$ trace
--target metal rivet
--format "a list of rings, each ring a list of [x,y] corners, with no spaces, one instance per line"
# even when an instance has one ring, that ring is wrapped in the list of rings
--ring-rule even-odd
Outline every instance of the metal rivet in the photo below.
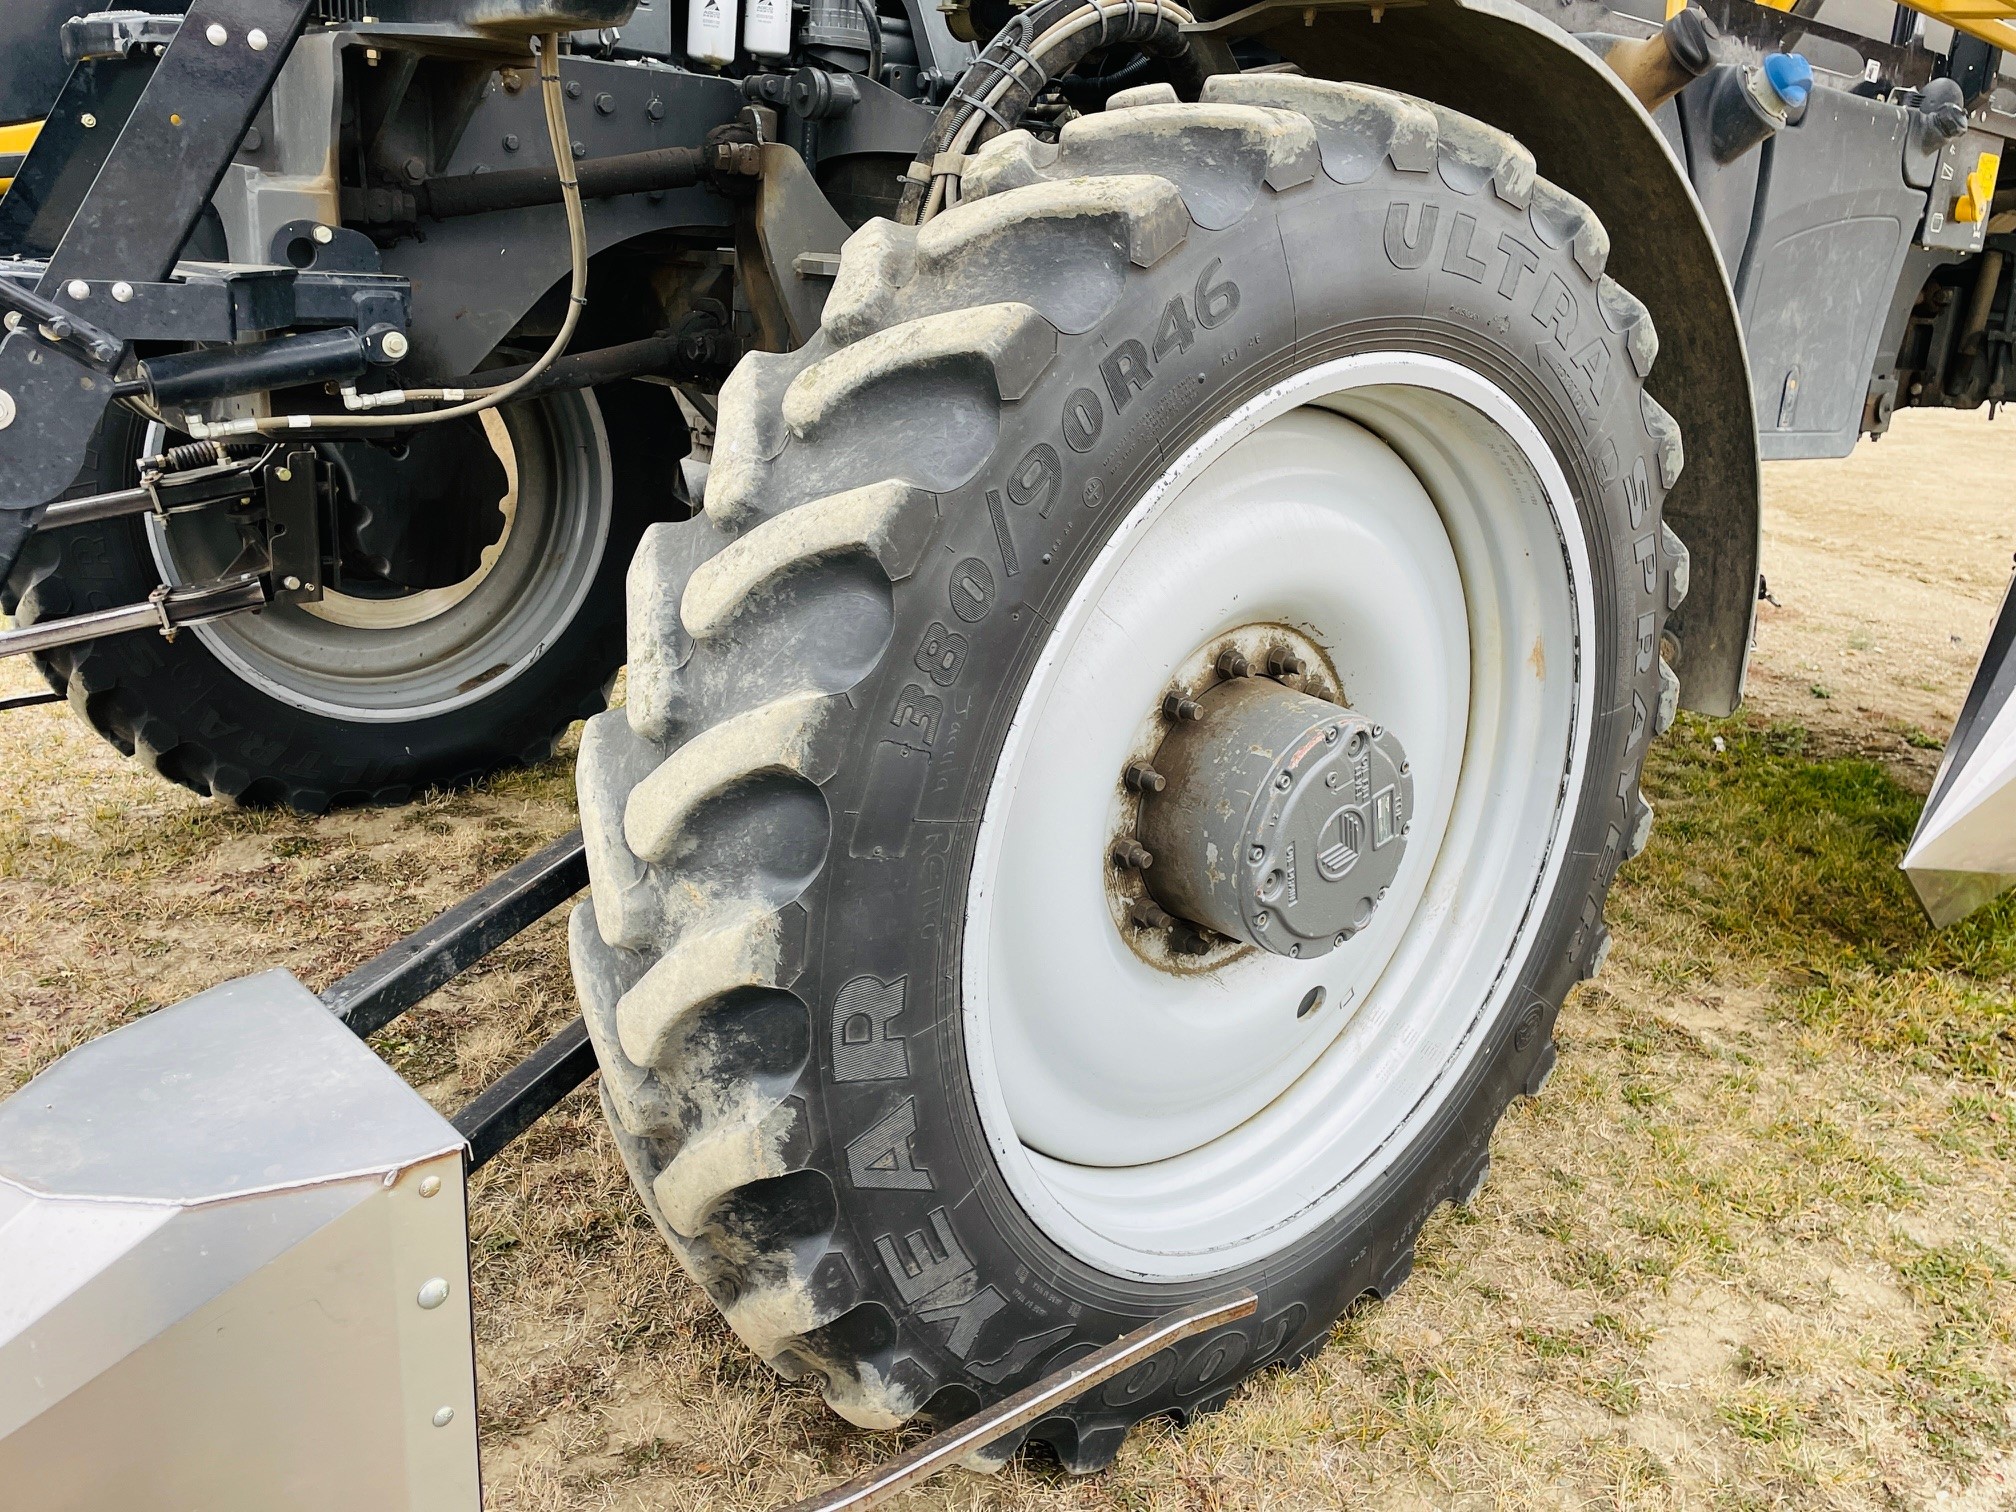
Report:
[[[432,1424],[438,1428],[448,1426],[453,1420],[455,1415],[453,1407],[445,1405],[438,1408],[432,1416]]]
[[[334,241],[334,229],[325,224],[318,224],[311,230],[311,237],[317,244],[328,245]]]
[[[261,29],[255,28],[247,33],[247,44],[254,51],[264,51],[268,45],[268,35]]]
[[[89,284],[83,280],[70,280],[66,286],[66,293],[71,300],[80,301],[87,299],[90,294]]]
[[[449,1293],[449,1284],[444,1278],[434,1277],[423,1283],[416,1296],[416,1300],[421,1309],[430,1310],[438,1307],[447,1300]]]
[[[79,117],[80,123],[85,129],[94,129],[98,123],[94,113],[86,112]]]
[[[134,287],[129,283],[122,280],[114,283],[111,288],[111,295],[116,302],[123,303],[130,302],[134,297]]]
[[[440,1192],[442,1184],[440,1178],[434,1175],[430,1175],[422,1179],[419,1185],[419,1195],[423,1198],[432,1198]]]
[[[17,407],[13,396],[6,390],[0,388],[0,430],[5,430],[13,424],[17,414]]]
[[[228,40],[228,31],[222,24],[212,22],[205,31],[206,40],[213,46],[223,46]]]

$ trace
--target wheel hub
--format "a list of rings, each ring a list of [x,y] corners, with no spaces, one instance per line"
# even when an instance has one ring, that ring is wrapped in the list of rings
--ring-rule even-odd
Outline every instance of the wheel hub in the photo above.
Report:
[[[1413,805],[1413,783],[1405,752],[1395,735],[1346,708],[1263,676],[1233,675],[1195,698],[1172,694],[1164,709],[1174,721],[1142,780],[1138,845],[1150,860],[1142,879],[1153,903],[1135,914],[1136,921],[1152,925],[1158,908],[1178,932],[1201,927],[1281,956],[1315,957],[1337,948],[1369,922],[1404,857]]]

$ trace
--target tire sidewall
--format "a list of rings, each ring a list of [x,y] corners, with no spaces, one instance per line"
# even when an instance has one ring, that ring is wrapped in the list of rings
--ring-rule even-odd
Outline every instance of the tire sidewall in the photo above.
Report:
[[[1659,592],[1657,462],[1626,337],[1605,324],[1596,282],[1489,188],[1387,170],[1349,188],[1323,180],[1262,199],[1237,227],[1204,232],[1129,283],[1117,307],[1090,332],[1061,336],[1057,357],[1023,399],[1003,407],[999,444],[976,478],[940,497],[940,534],[920,568],[897,588],[894,636],[880,669],[850,695],[857,713],[827,797],[834,827],[826,871],[806,898],[803,997],[812,1007],[816,1070],[803,1084],[814,1139],[843,1192],[839,1236],[859,1288],[900,1321],[888,1373],[994,1396],[1183,1302],[1246,1285],[1261,1296],[1254,1318],[1169,1350],[1111,1382],[1074,1412],[1079,1424],[1208,1406],[1256,1367],[1310,1348],[1353,1300],[1397,1285],[1427,1214],[1475,1184],[1501,1110],[1552,1066],[1552,1020],[1600,940],[1602,899],[1621,856],[1658,685]],[[1511,396],[1541,431],[1569,480],[1596,577],[1595,632],[1582,673],[1595,679],[1597,712],[1563,867],[1519,976],[1474,1057],[1408,1148],[1358,1201],[1267,1261],[1198,1282],[1154,1283],[1109,1275],[1063,1251],[1025,1214],[996,1166],[978,1116],[964,1041],[960,942],[978,825],[1011,720],[1056,618],[1112,531],[1186,446],[1254,394],[1320,362],[1371,350],[1427,352],[1478,371]],[[1111,380],[1116,355],[1131,340],[1153,369],[1145,384]],[[1087,395],[1102,409],[1096,437],[1086,419]]]

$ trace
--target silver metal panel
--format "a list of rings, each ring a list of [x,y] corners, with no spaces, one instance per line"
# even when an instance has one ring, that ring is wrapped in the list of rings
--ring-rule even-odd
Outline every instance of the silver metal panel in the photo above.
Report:
[[[2016,884],[2016,697],[2016,580],[2012,580],[1910,845],[1900,863],[1934,925],[1943,926],[1960,918]]]
[[[480,1506],[461,1141],[453,1129],[284,971],[229,983],[75,1050],[0,1107],[0,1505],[54,1509],[426,1509]]]

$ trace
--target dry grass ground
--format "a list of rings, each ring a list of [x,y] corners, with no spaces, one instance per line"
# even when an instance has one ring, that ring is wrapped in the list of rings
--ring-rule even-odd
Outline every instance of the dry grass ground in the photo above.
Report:
[[[2001,590],[2016,532],[2016,434],[1971,417],[1905,415],[1893,436],[1849,461],[1772,470],[1766,568],[1780,607],[1764,607],[1751,707],[1735,721],[1685,720],[1656,757],[1648,785],[1661,815],[1650,849],[1619,883],[1611,966],[1562,1016],[1563,1066],[1542,1098],[1516,1106],[1497,1135],[1493,1176],[1472,1206],[1430,1220],[1413,1280],[1394,1300],[1345,1322],[1329,1349],[1300,1371],[1265,1373],[1192,1431],[1138,1430],[1109,1474],[1074,1482],[1041,1462],[935,1484],[908,1505],[975,1509],[1563,1505],[1996,1508],[2016,1506],[2016,1008],[2016,909],[2006,905],[1941,936],[1925,930],[1892,868]],[[317,987],[572,821],[566,763],[409,809],[307,820],[224,810],[137,774],[59,708],[7,715],[0,745],[0,1091],[92,1035],[231,974],[281,963]],[[748,1359],[667,1260],[629,1192],[585,1092],[480,1175],[472,1198],[486,1479],[496,1508],[758,1508],[773,1505],[888,1454],[892,1439],[852,1431]],[[558,925],[548,922],[380,1038],[380,1051],[441,1106],[455,1105],[573,1008]],[[31,686],[9,665],[0,691]]]

